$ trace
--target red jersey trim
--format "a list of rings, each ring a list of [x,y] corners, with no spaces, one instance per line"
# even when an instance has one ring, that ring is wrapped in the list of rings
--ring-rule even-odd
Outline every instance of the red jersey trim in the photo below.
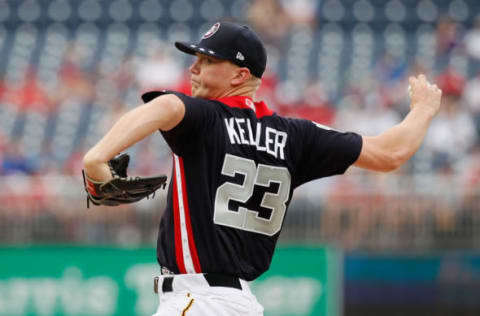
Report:
[[[193,234],[189,210],[184,168],[183,159],[174,153],[173,157],[174,163],[173,176],[173,199],[175,252],[176,260],[179,271],[183,274],[192,273],[201,273],[201,268]]]
[[[183,258],[183,250],[181,233],[179,213],[180,212],[178,202],[178,191],[176,176],[176,164],[174,160],[173,166],[174,170],[173,171],[173,204],[174,226],[175,248],[176,260],[180,273],[185,274],[186,272],[185,264]],[[175,161],[175,156],[174,159]]]
[[[249,97],[245,96],[231,96],[217,99],[211,99],[211,100],[220,102],[226,105],[231,107],[235,107],[245,109],[251,109],[253,110],[252,106],[249,106],[248,103],[252,104],[255,110],[254,110],[258,119],[264,116],[269,116],[275,113],[267,107],[263,101],[255,102]]]
[[[190,214],[189,212],[188,199],[186,187],[185,174],[184,169],[183,158],[179,157],[180,170],[181,174],[182,186],[183,198],[185,214],[185,220],[187,229],[189,245],[193,263],[194,267],[196,273],[202,273],[201,268],[196,247],[192,230]]]

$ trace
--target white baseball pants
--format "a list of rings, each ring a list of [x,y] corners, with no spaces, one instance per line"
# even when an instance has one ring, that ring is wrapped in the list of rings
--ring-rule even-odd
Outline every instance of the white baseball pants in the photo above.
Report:
[[[158,288],[159,304],[157,311],[153,316],[263,316],[263,308],[258,302],[255,297],[251,292],[247,282],[240,279],[241,290],[236,288],[221,286],[210,286],[206,280],[203,274],[183,274],[181,275],[167,275],[159,276]],[[162,285],[165,279],[173,277],[173,281],[171,281],[171,289],[166,291],[162,291]]]

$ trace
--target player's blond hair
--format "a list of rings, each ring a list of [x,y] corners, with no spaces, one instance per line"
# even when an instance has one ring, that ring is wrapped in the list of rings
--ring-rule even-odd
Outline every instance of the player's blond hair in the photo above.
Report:
[[[238,86],[234,88],[231,95],[245,95],[254,98],[256,93],[260,86],[263,80],[251,74],[250,75],[243,83]]]
[[[246,84],[250,87],[252,87],[254,91],[257,91],[259,88],[262,82],[261,78],[259,78],[253,75],[250,75],[250,77],[246,82]]]

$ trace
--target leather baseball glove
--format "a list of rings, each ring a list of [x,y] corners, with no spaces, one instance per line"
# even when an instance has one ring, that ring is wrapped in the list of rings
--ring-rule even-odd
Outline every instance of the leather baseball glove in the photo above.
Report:
[[[122,154],[108,162],[113,178],[105,182],[100,182],[90,179],[82,169],[85,190],[87,193],[87,209],[90,202],[96,205],[100,205],[115,206],[139,201],[146,197],[154,197],[155,191],[162,187],[165,188],[167,179],[167,175],[162,175],[151,177],[127,177],[127,169],[130,158],[127,154]]]

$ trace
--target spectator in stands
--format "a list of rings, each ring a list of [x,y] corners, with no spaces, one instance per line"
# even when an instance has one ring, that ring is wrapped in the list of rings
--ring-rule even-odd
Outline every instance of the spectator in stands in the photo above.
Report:
[[[50,104],[49,97],[37,78],[35,69],[32,67],[26,70],[22,79],[17,82],[12,82],[4,85],[2,95],[0,98],[11,104],[15,105],[20,111],[29,111],[33,110],[38,111],[50,111]]]
[[[112,73],[110,77],[115,83],[119,91],[127,91],[131,87],[136,86],[135,76],[136,60],[135,56],[128,55],[124,57],[122,62],[118,68]]]
[[[425,139],[425,147],[433,151],[433,167],[438,171],[444,170],[452,168],[454,163],[465,157],[475,144],[477,136],[473,120],[466,108],[461,102],[461,98],[466,80],[452,69],[448,69],[437,78],[437,84],[443,92],[442,105],[440,112],[436,118],[432,123]]]
[[[68,158],[65,162],[62,169],[62,174],[74,176],[80,176],[82,168],[82,158],[87,149],[80,147],[75,150]]]
[[[408,102],[405,87],[408,86],[408,76],[413,75],[415,76],[422,73],[429,73],[428,69],[422,68],[417,70],[416,68],[409,69],[409,64],[404,60],[397,58],[388,53],[385,53],[382,58],[376,62],[370,77],[367,79],[371,84],[365,89],[369,94],[372,91],[376,91],[379,95],[380,103],[403,116],[408,113]]]
[[[391,123],[394,125],[401,121],[399,114],[395,111],[393,106],[388,104],[378,91],[374,91],[364,94],[364,91],[356,89],[351,91],[349,95],[345,96],[339,104],[339,109],[334,126],[341,130],[350,130],[367,135],[376,135],[385,131]],[[370,119],[375,116],[375,120]]]
[[[3,157],[5,152],[6,146],[6,138],[0,130],[0,175],[3,174]]]
[[[465,37],[465,43],[466,49],[469,55],[478,61],[480,61],[480,16],[476,19],[474,27],[470,30],[468,31]]]
[[[436,29],[436,41],[437,57],[437,61],[441,67],[447,63],[449,55],[454,48],[458,46],[461,42],[458,25],[452,18],[448,17],[443,17],[439,19]]]
[[[85,102],[91,100],[94,96],[94,87],[95,81],[93,77],[93,73],[86,72],[81,65],[81,57],[72,44],[67,51],[58,74],[58,85],[51,94],[55,103],[60,103],[74,99],[75,99]]]
[[[284,58],[283,53],[287,48],[287,41],[291,26],[291,21],[289,16],[280,2],[276,0],[253,0],[248,8],[247,18],[249,24],[256,32],[260,37],[265,45],[269,58],[264,78],[262,78],[262,86],[258,92],[260,97],[267,102],[270,101],[273,110],[279,110],[275,101],[279,99],[275,95],[277,91],[279,80],[277,77],[279,63]]]
[[[314,27],[317,21],[316,18],[317,9],[319,5],[319,1],[303,0],[284,0],[280,2],[284,9],[284,11],[288,16],[291,23],[296,25],[303,26],[307,26]]]
[[[35,169],[37,173],[44,174],[53,174],[61,172],[59,166],[58,161],[53,158],[54,156],[52,152],[52,143],[53,142],[49,141],[44,143],[39,154],[35,158]]]
[[[182,83],[183,68],[177,59],[172,56],[171,49],[165,47],[169,46],[162,43],[153,46],[150,50],[151,54],[146,60],[139,60],[135,76],[141,91],[163,90],[164,89],[177,91],[177,89]]]
[[[461,180],[461,183],[464,189],[463,192],[464,195],[467,200],[480,197],[480,147],[476,146],[472,151],[466,158],[463,162],[460,169],[459,176]]]
[[[135,168],[135,175],[142,175],[146,176],[163,172],[168,174],[170,168],[170,164],[168,158],[162,159],[157,159],[157,153],[155,148],[151,142],[151,138],[143,141],[143,143],[139,144],[139,148],[136,154],[135,160],[133,165],[131,166]],[[135,161],[142,163],[136,163],[135,165]]]
[[[29,174],[33,174],[35,170],[32,163],[25,156],[22,151],[21,147],[17,141],[11,140],[8,144],[7,142],[1,163],[0,171],[1,171],[3,175],[7,175],[16,173]]]
[[[466,84],[465,89],[463,95],[463,99],[470,112],[473,116],[475,123],[477,135],[480,135],[480,72],[477,76],[469,80]],[[477,146],[480,145],[479,141],[480,139],[477,139]],[[480,28],[479,31],[480,34]],[[479,45],[480,48],[480,42]],[[480,59],[480,54],[479,57]]]
[[[309,119],[321,124],[331,126],[334,120],[336,111],[334,107],[330,103],[322,85],[321,81],[312,81],[306,88],[304,93],[300,95],[300,98],[291,104],[286,104],[281,101],[283,100],[277,100],[278,108],[278,112],[282,115]]]
[[[289,31],[291,22],[288,14],[284,9],[280,2],[276,0],[254,0],[249,7],[248,16],[248,20],[252,27],[260,37],[267,47],[268,51],[268,46],[272,46],[281,49],[285,42],[285,40]]]

